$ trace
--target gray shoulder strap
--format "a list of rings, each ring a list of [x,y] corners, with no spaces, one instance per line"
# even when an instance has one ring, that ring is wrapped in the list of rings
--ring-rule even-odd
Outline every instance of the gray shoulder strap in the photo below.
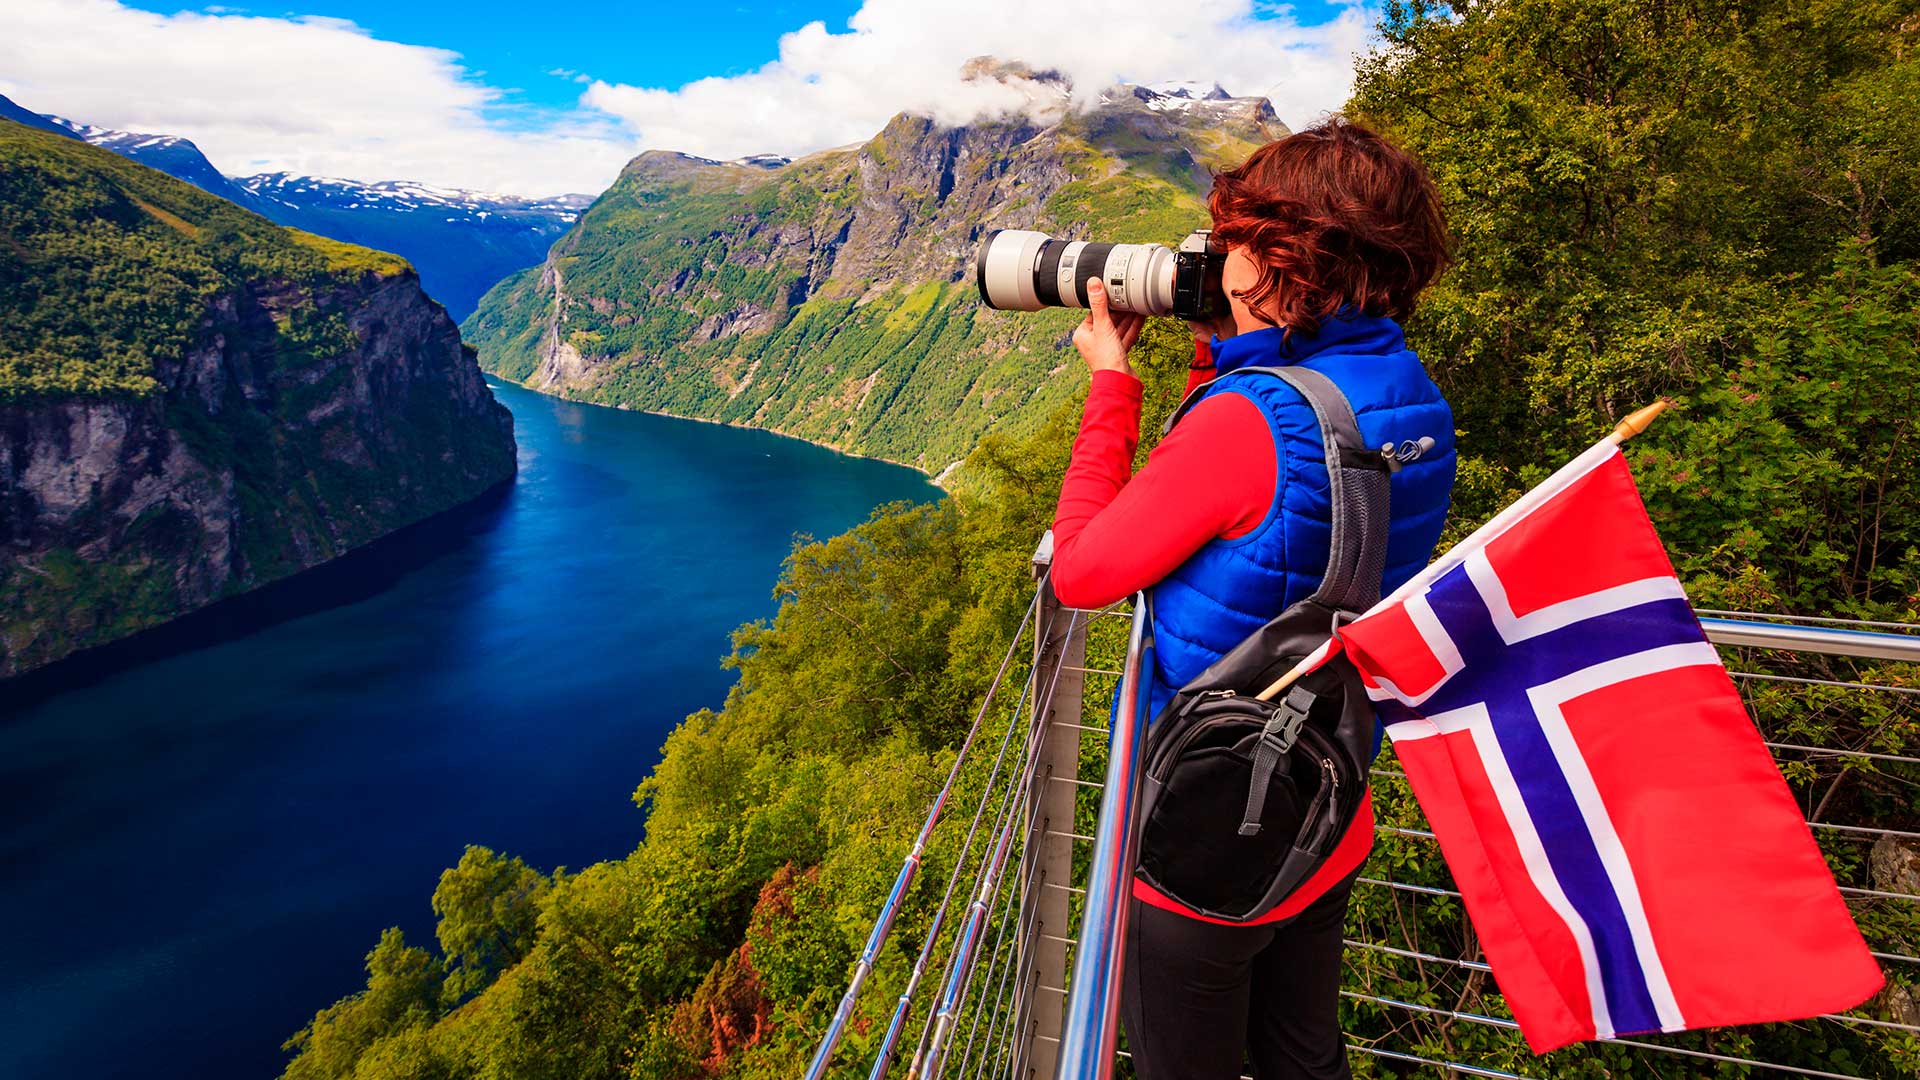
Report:
[[[1352,408],[1345,394],[1328,376],[1305,367],[1241,367],[1232,374],[1267,374],[1285,381],[1303,396],[1318,419],[1330,485],[1332,531],[1327,571],[1313,598],[1329,606],[1355,612],[1365,611],[1379,601],[1386,559],[1389,516],[1389,471],[1385,459],[1362,440]],[[1204,388],[1199,388],[1184,401],[1166,423],[1166,432],[1198,401]]]

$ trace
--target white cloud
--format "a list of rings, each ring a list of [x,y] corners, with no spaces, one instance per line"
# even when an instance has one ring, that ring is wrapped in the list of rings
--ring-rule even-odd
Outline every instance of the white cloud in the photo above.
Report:
[[[28,108],[106,127],[189,137],[229,175],[278,170],[369,179],[409,179],[450,186],[539,194],[604,189],[633,151],[632,138],[602,115],[583,110],[555,116],[519,116],[503,105],[501,92],[473,78],[453,51],[379,40],[349,22],[319,17],[275,18],[195,13],[160,15],[126,8],[110,0],[7,0],[0,4],[0,91]]]
[[[745,75],[696,81],[674,91],[594,81],[582,101],[624,119],[643,145],[726,159],[760,151],[794,154],[864,139],[902,109],[927,112],[950,124],[1022,107],[1023,97],[1009,86],[961,80],[958,69],[971,57],[988,55],[1024,61],[1035,69],[1055,69],[1071,78],[1081,105],[1115,82],[1216,81],[1235,95],[1270,97],[1284,122],[1297,127],[1341,106],[1350,90],[1353,56],[1366,47],[1374,14],[1356,4],[1328,23],[1304,28],[1284,13],[1256,19],[1254,0],[1103,0],[1099,3],[1050,4],[1024,0],[974,0],[960,5],[920,0],[867,0],[844,33],[815,21],[781,38],[779,59]]]
[[[724,159],[763,151],[792,155],[869,138],[898,110],[922,110],[952,124],[1023,105],[1017,89],[962,81],[957,70],[971,56],[996,55],[1063,72],[1083,101],[1117,81],[1215,80],[1237,95],[1268,95],[1284,120],[1295,127],[1339,106],[1349,91],[1353,55],[1366,46],[1371,13],[1353,6],[1325,25],[1302,27],[1287,17],[1255,18],[1256,0],[1103,0],[1099,3],[1047,4],[1024,0],[974,0],[961,4],[906,0],[868,0],[843,32],[812,22],[782,37],[777,60],[745,75],[700,80],[672,90],[590,80],[576,109],[539,111],[513,105],[446,49],[381,40],[347,21],[313,16],[274,18],[206,11],[161,15],[125,8],[113,0],[6,0],[0,7],[0,91],[27,107],[102,126],[191,137],[224,172],[282,171],[372,179],[403,178],[450,186],[538,194],[601,190],[640,148],[664,148]],[[587,77],[557,66],[552,75],[584,81]]]

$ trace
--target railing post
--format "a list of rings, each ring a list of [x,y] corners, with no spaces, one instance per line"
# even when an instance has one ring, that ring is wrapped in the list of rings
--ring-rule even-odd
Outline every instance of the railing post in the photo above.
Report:
[[[1028,915],[1020,929],[1016,992],[1015,1080],[1035,1077],[1050,1080],[1054,1075],[1064,1019],[1064,996],[1054,992],[1035,993],[1036,987],[1065,987],[1071,893],[1046,885],[1072,885],[1076,785],[1062,781],[1077,778],[1082,731],[1055,722],[1080,723],[1086,646],[1086,620],[1080,613],[1061,606],[1049,585],[1043,585],[1036,618],[1035,687],[1052,687],[1048,711],[1034,714],[1034,723],[1045,725],[1028,794],[1020,883],[1025,890]],[[1043,579],[1052,561],[1052,532],[1047,532],[1034,556],[1035,579]]]
[[[1149,605],[1144,594],[1136,596],[1129,642],[1110,737],[1102,803],[1095,831],[1066,1011],[1056,1080],[1104,1080],[1112,1074],[1117,1044],[1123,952],[1138,839],[1134,817],[1140,772],[1137,753],[1144,740],[1151,698],[1148,682],[1154,665]]]

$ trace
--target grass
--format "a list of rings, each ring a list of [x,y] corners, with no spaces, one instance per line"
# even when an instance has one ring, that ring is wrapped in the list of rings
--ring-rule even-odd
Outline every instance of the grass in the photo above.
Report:
[[[282,228],[293,242],[318,254],[324,259],[326,268],[329,272],[341,274],[357,274],[370,273],[380,277],[391,277],[414,270],[409,262],[400,256],[338,241],[289,227]]]

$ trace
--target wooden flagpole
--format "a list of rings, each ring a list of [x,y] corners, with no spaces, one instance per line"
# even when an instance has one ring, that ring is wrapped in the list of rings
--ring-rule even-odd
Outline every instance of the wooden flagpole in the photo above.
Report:
[[[1664,398],[1636,411],[1620,421],[1606,439],[1617,446],[1638,434],[1644,432],[1662,412],[1669,408],[1671,403]]]

